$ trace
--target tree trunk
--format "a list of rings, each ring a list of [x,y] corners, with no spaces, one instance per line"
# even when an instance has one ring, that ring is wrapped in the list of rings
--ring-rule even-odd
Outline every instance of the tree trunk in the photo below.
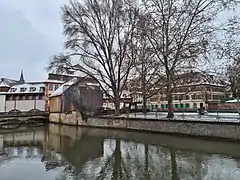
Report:
[[[179,180],[177,173],[177,167],[176,158],[176,154],[175,150],[170,149],[171,163],[171,165],[172,169],[171,167],[172,171],[172,180]]]
[[[173,90],[172,85],[172,80],[171,75],[167,75],[167,82],[168,80],[167,85],[168,83],[167,88],[167,93],[168,109],[168,113],[167,118],[172,118],[174,117],[173,106],[173,100],[172,96],[173,98],[172,94]]]
[[[115,101],[115,116],[119,116],[120,114],[120,102],[119,101]]]
[[[146,179],[150,179],[149,170],[148,171],[149,165],[149,149],[147,144],[145,144],[145,177]]]
[[[167,95],[168,103],[168,113],[167,118],[173,118],[174,116],[173,108],[172,97],[172,93],[168,93]]]
[[[113,177],[112,179],[114,180],[121,179],[122,174],[121,167],[121,141],[120,139],[116,139],[116,143],[115,152],[114,151],[115,155],[114,166],[113,173]]]
[[[143,113],[146,114],[147,112],[147,102],[146,95],[143,95]]]
[[[114,102],[115,112],[115,116],[119,116],[120,114],[120,98],[119,91],[117,91],[116,89],[113,91],[114,95]]]
[[[146,92],[147,94],[146,89],[146,72],[144,71],[146,71],[144,68],[143,73],[142,77],[143,75],[142,80],[142,90],[143,104],[143,113],[146,114],[147,112],[147,101]]]

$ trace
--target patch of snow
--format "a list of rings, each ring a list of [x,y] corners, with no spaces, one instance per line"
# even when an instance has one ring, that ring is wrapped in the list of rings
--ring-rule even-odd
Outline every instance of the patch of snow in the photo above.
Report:
[[[15,85],[11,87],[7,93],[8,94],[19,94],[34,93],[42,93],[44,92],[43,88],[44,90],[45,86],[43,82],[35,83],[37,82],[33,82],[31,83],[27,83]],[[24,88],[26,88],[24,89],[26,90],[21,92],[21,89]],[[12,91],[12,89],[15,89],[15,91]],[[35,90],[33,91],[32,89],[34,88]]]
[[[6,82],[2,81],[0,84],[0,87],[10,87]]]
[[[234,100],[229,100],[225,102],[227,103],[233,103],[240,102],[240,100],[236,99],[232,99]]]
[[[53,97],[59,96],[63,94],[70,86],[76,83],[78,79],[76,77],[74,78],[60,86],[59,88],[50,95],[50,98]]]
[[[53,80],[49,79],[43,82],[48,83],[61,83],[59,84],[63,83],[62,84],[66,81],[57,80]]]

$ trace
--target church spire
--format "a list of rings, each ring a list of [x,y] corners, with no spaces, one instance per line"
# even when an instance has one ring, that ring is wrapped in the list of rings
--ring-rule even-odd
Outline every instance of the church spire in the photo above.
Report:
[[[25,83],[24,77],[23,74],[23,70],[21,70],[21,73],[19,82],[21,83]]]

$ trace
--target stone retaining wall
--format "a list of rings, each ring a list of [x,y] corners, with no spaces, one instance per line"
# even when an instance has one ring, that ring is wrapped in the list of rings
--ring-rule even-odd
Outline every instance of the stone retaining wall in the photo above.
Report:
[[[240,123],[231,123],[211,122],[189,121],[165,120],[154,120],[136,119],[116,118],[112,119],[104,117],[105,118],[90,118],[85,122],[80,122],[79,125],[82,126],[94,127],[109,128],[115,128],[129,130],[133,130],[146,131],[164,133],[179,134],[183,135],[196,136],[204,137],[223,138],[240,140]]]
[[[190,136],[207,137],[231,139],[240,140],[240,123],[226,122],[210,122],[198,121],[176,120],[153,120],[128,118],[114,117],[116,118],[110,117],[94,117],[88,118],[87,122],[82,121],[82,119],[77,113],[73,112],[71,114],[57,113],[51,113],[49,117],[50,122],[54,123],[71,125],[87,127],[110,128],[122,129],[127,130],[133,130],[154,132],[165,133],[186,135]]]
[[[77,111],[73,111],[70,113],[50,113],[49,116],[49,120],[51,123],[64,124],[71,125],[75,125],[77,126],[82,120],[80,113],[76,112]]]

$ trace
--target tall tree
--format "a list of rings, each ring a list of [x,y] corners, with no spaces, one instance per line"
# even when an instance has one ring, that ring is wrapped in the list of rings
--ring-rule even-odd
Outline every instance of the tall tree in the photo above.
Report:
[[[230,86],[230,89],[232,93],[232,96],[236,98],[238,96],[237,92],[240,87],[240,74],[239,76],[240,70],[240,42],[239,44],[240,38],[240,17],[234,16],[230,18],[227,24],[226,30],[223,34],[222,37],[223,37],[219,42],[218,46],[220,57],[221,59],[225,60],[226,64],[222,62],[222,64],[227,66],[223,67],[228,82]]]
[[[143,13],[140,13],[138,19],[137,27],[135,30],[134,38],[134,42],[133,46],[135,54],[134,59],[135,57],[134,69],[133,73],[134,71],[135,78],[133,79],[134,83],[129,82],[131,91],[133,93],[141,92],[143,107],[143,112],[146,113],[147,111],[147,100],[158,93],[161,88],[165,85],[165,81],[163,77],[160,77],[162,73],[159,64],[156,60],[156,58],[154,52],[148,39],[146,35],[147,32],[146,21],[145,19],[147,15]],[[134,84],[136,86],[131,86]]]
[[[54,69],[57,71],[67,71],[71,69],[77,70],[95,79],[99,84],[104,92],[115,104],[115,113],[117,116],[120,112],[120,98],[134,63],[132,48],[131,49],[134,31],[136,24],[138,11],[133,0],[82,0],[84,1],[72,0],[70,4],[62,6],[62,18],[64,26],[64,34],[68,40],[65,42],[66,52],[62,54],[53,56],[49,64],[49,69]]]
[[[172,92],[173,94],[173,83],[175,78],[180,71],[181,74],[184,70],[193,69],[198,66],[202,62],[210,44],[214,34],[217,30],[218,23],[215,23],[218,14],[235,3],[235,0],[143,0],[145,9],[151,18],[148,21],[148,38],[155,52],[155,54],[158,60],[164,68],[167,81],[167,90],[166,90],[168,105],[168,118],[172,118],[174,116],[172,107],[173,103]]]

